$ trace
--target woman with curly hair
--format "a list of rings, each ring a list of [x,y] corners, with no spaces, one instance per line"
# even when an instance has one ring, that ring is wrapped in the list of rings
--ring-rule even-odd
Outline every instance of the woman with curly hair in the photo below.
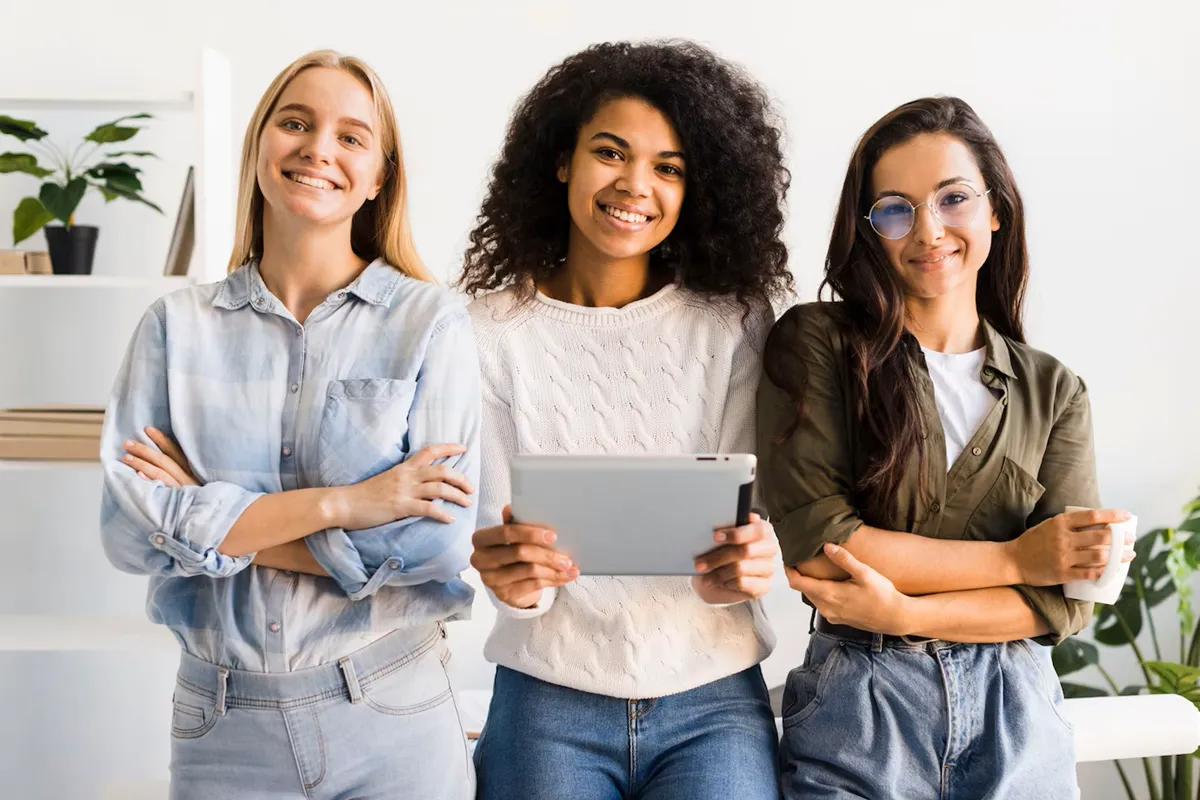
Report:
[[[768,301],[790,290],[781,208],[789,177],[782,160],[780,135],[763,90],[740,70],[694,43],[596,45],[556,65],[518,105],[466,256],[464,284],[473,295],[495,290],[470,305],[482,362],[484,421],[480,510],[472,560],[499,611],[484,654],[498,665],[489,719],[474,755],[484,800],[580,798],[777,798],[776,730],[759,664],[775,643],[759,603],[777,566],[778,548],[771,525],[753,515],[749,525],[714,533],[714,549],[696,560],[697,577],[584,577],[553,545],[554,531],[512,523],[508,461],[516,453],[641,453],[752,452],[756,392],[763,342],[773,318]]]

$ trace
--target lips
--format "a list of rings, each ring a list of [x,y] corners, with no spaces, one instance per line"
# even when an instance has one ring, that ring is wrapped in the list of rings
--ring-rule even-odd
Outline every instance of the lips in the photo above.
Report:
[[[957,254],[958,250],[945,250],[926,253],[916,257],[908,259],[910,262],[923,267],[935,267],[942,264],[953,256]]]
[[[335,190],[339,188],[335,183],[322,177],[300,172],[288,171],[284,171],[283,174],[289,181],[321,190]]]
[[[655,218],[654,215],[637,209],[628,207],[611,204],[600,203],[599,206],[602,212],[611,217],[632,224],[644,224]]]

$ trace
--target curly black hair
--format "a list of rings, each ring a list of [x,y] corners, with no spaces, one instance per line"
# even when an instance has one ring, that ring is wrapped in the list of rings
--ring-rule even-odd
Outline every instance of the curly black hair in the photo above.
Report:
[[[697,43],[671,40],[642,43],[621,42],[596,44],[556,65],[519,103],[509,125],[502,153],[493,169],[487,193],[470,239],[460,283],[470,295],[513,286],[529,297],[536,283],[549,277],[566,256],[570,222],[566,186],[557,179],[556,169],[574,151],[579,131],[606,102],[627,96],[645,100],[669,118],[681,141],[687,161],[686,193],[677,225],[655,254],[677,264],[682,286],[708,296],[732,296],[747,306],[752,301],[768,302],[790,293],[793,283],[781,234],[784,222],[783,203],[791,177],[783,162],[780,127],[764,89],[742,70]]]

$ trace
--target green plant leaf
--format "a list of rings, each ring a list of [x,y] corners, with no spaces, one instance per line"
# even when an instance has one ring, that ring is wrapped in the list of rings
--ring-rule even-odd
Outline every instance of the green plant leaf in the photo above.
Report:
[[[138,113],[140,114],[127,115],[107,123],[97,126],[84,140],[105,144],[110,144],[128,140],[137,134],[142,128],[127,126],[123,126],[119,124],[128,120],[145,119],[153,119],[153,116],[147,113]]]
[[[0,173],[14,173],[19,172],[42,178],[53,174],[53,170],[47,170],[40,167],[35,156],[27,153],[10,153],[0,154]]]
[[[71,180],[65,187],[55,183],[49,183],[43,184],[39,196],[41,203],[53,216],[69,225],[72,216],[87,189],[87,180],[81,176]]]
[[[1095,664],[1099,662],[1099,652],[1094,644],[1075,638],[1068,638],[1052,650],[1051,654],[1054,667],[1057,675],[1062,676],[1068,675]]]
[[[85,174],[102,182],[109,186],[114,186],[126,192],[138,193],[144,189],[137,174],[141,170],[121,162],[111,163],[105,162],[88,169]]]
[[[121,152],[109,153],[105,155],[106,158],[111,159],[123,157],[142,157],[159,158],[157,155],[151,152],[143,151],[123,151]]]
[[[47,132],[38,128],[33,121],[16,119],[6,115],[0,115],[0,134],[5,134],[13,136],[22,141],[39,140],[47,136]]]
[[[1121,689],[1119,696],[1136,696],[1141,694],[1146,687],[1139,685],[1130,685]]]
[[[163,212],[161,208],[141,195],[139,192],[131,191],[125,189],[119,185],[110,182],[99,188],[108,200],[108,194],[112,194],[114,199],[119,197],[141,203],[153,209],[161,214]]]
[[[1200,517],[1193,517],[1182,522],[1177,528],[1178,531],[1185,531],[1191,533],[1200,533]],[[1189,540],[1189,544],[1196,539]]]
[[[1105,697],[1110,696],[1110,692],[1101,688],[1080,684],[1068,682],[1061,682],[1064,698],[1068,699],[1075,698]]]
[[[1150,688],[1152,692],[1158,694],[1178,694],[1200,708],[1200,688],[1197,684],[1200,679],[1200,667],[1193,667],[1170,662],[1148,661],[1143,665],[1159,679],[1159,684]]]
[[[1094,633],[1096,640],[1104,645],[1115,646],[1124,645],[1130,643],[1130,636],[1121,625],[1118,619],[1118,614],[1124,620],[1134,638],[1141,632],[1143,622],[1140,602],[1135,593],[1126,593],[1124,589],[1116,604],[1100,606],[1096,614]]]
[[[36,197],[26,197],[20,201],[13,215],[13,239],[15,245],[30,237],[55,218],[53,214],[48,211]]]

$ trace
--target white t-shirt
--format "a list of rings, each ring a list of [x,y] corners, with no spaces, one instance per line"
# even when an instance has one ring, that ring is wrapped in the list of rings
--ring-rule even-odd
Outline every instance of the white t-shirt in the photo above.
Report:
[[[934,386],[935,402],[945,437],[947,471],[951,468],[997,401],[996,397],[982,381],[982,369],[986,355],[986,348],[960,354],[938,352],[922,347],[928,371]]]

